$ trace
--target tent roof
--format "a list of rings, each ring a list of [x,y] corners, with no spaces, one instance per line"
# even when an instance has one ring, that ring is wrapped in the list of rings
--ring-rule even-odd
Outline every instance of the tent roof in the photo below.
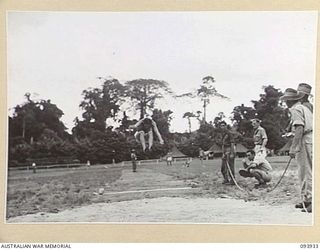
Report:
[[[289,139],[285,145],[278,151],[282,152],[289,151],[292,144],[292,139]]]
[[[174,145],[173,146],[169,152],[173,153],[172,154],[172,157],[176,158],[183,157],[188,157],[180,151],[177,147],[178,146]],[[167,157],[169,153],[165,156],[166,157]]]
[[[218,146],[215,142],[210,148],[208,151],[211,151],[215,153],[219,153],[222,152],[222,147]],[[248,149],[246,147],[239,143],[239,144],[236,145],[236,152],[242,153],[243,152],[247,152]]]
[[[215,143],[209,148],[208,152],[209,151],[211,151],[215,153],[219,153],[222,152],[222,148]]]
[[[236,144],[236,152],[239,153],[243,153],[247,152],[248,149],[240,143]]]

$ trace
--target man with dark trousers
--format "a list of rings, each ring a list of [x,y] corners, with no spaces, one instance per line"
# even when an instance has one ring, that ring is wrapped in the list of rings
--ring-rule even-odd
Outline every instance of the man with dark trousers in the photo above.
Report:
[[[221,121],[223,122],[220,122],[220,128],[222,132],[222,154],[223,152],[222,159],[221,172],[223,176],[224,179],[222,183],[223,184],[231,185],[235,185],[234,180],[233,181],[235,174],[234,176],[235,170],[234,171],[235,159],[235,147],[234,140],[233,136],[227,127],[227,123],[225,121]],[[231,171],[232,175],[232,177],[230,173],[230,172]]]

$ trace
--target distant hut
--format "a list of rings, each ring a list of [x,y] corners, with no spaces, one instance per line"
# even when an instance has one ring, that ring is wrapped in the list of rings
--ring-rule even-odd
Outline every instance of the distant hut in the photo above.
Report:
[[[218,145],[215,142],[209,149],[207,152],[209,151],[211,153],[209,154],[213,156],[211,157],[221,157],[222,155],[222,147]]]
[[[281,155],[289,155],[290,148],[292,144],[292,139],[289,139],[285,145],[278,151]]]
[[[240,143],[239,143],[237,144],[236,145],[236,155],[239,157],[245,157],[246,155],[246,153],[248,149]]]
[[[173,158],[186,158],[187,156],[180,151],[177,147],[178,146],[174,145],[172,147],[166,156],[164,156],[164,158],[165,160],[168,156],[170,152],[172,157]]]

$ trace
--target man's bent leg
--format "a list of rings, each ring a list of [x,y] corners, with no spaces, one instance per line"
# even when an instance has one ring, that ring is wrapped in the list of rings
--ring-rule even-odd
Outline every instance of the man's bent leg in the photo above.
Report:
[[[265,182],[262,177],[261,172],[261,170],[255,169],[251,169],[250,174],[251,172],[252,176],[256,178],[256,179],[259,183],[260,184],[264,184]]]
[[[231,174],[233,174],[232,175],[234,179],[235,177],[235,166],[234,168],[235,164],[235,159],[234,157],[230,157],[230,153],[227,158],[227,159],[231,172],[232,173],[230,174],[228,169],[228,172],[231,179],[232,180]]]
[[[260,169],[255,169],[253,170],[254,172],[259,174],[259,179],[260,177],[261,182],[265,183],[270,182],[272,178],[270,174]]]
[[[149,150],[151,150],[153,143],[153,133],[151,129],[148,133],[148,138]]]
[[[144,131],[140,131],[138,132],[139,134],[139,139],[143,149],[144,152],[146,148],[145,138],[145,134]]]
[[[134,137],[137,143],[141,143],[140,140],[140,131],[136,131],[138,132],[135,132]]]
[[[223,184],[227,183],[229,182],[227,166],[226,163],[227,165],[226,159],[222,159],[221,170],[221,172],[223,176],[224,180],[223,179]]]

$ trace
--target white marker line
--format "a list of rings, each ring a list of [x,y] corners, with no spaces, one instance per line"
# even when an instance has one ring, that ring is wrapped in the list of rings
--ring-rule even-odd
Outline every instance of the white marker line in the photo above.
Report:
[[[191,187],[184,187],[182,188],[172,188],[158,189],[142,190],[123,191],[117,192],[104,193],[104,195],[114,194],[118,194],[133,193],[137,193],[150,192],[163,191],[178,190],[182,190],[195,189]]]

